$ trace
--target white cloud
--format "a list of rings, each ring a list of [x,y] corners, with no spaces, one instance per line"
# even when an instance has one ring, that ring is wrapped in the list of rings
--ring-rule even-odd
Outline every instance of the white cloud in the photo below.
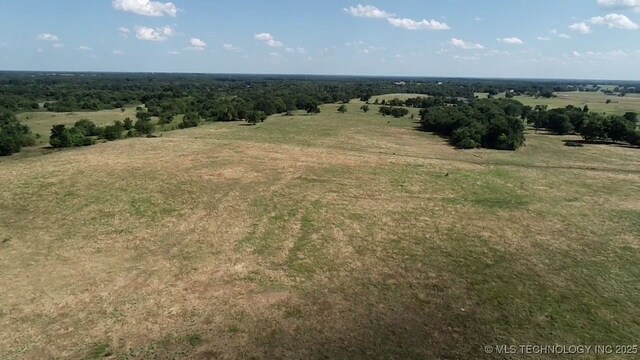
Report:
[[[294,49],[295,48],[286,47],[285,50],[288,53],[292,53],[305,54],[307,53],[306,49],[302,48],[303,47],[298,47]]]
[[[478,21],[483,21],[483,18],[479,17],[475,17],[475,20]]]
[[[65,46],[65,45],[61,43],[56,43],[52,45],[53,47],[58,49],[66,47]]]
[[[171,37],[175,35],[175,31],[169,26],[164,27],[155,29],[143,26],[141,26],[136,28],[136,38],[146,41],[152,41],[157,42],[164,41]]]
[[[611,51],[605,52],[600,52],[588,51],[581,53],[577,51],[573,51],[572,54],[573,57],[580,58],[596,60],[609,60],[625,58],[629,56],[627,53],[621,50],[615,50]]]
[[[36,39],[40,41],[59,41],[59,40],[58,36],[55,35],[50,33],[45,33],[37,35]]]
[[[610,29],[612,28],[628,30],[637,30],[640,26],[634,22],[624,15],[612,13],[604,16],[604,17],[600,16],[591,18],[591,23],[597,25],[607,25]]]
[[[271,51],[270,56],[275,57],[281,57],[281,54],[280,54],[276,52],[272,52]]]
[[[82,45],[78,47],[78,50],[85,51],[91,51],[92,49],[93,48],[86,46],[82,46]]]
[[[640,12],[640,0],[598,0],[598,4],[604,7],[608,7],[612,8],[623,9],[633,8],[636,12]]]
[[[389,13],[374,6],[370,5],[363,5],[359,4],[354,7],[352,7],[342,9],[347,13],[351,15],[356,17],[375,18],[379,19],[393,16],[395,14]]]
[[[224,43],[223,48],[225,51],[236,52],[241,52],[242,50],[242,49],[238,47],[233,45],[234,44],[225,44]]]
[[[207,45],[205,42],[200,39],[196,38],[191,38],[190,41],[190,46],[186,49],[199,51],[203,51],[206,49]]]
[[[405,18],[387,18],[388,21],[391,25],[409,30],[449,30],[450,28],[446,23],[442,23],[435,20],[428,20],[424,19],[421,21],[416,21],[411,19]]]
[[[263,42],[269,46],[274,47],[282,47],[283,43],[279,41],[275,40],[275,38],[269,33],[259,33],[261,34],[256,34],[254,37],[255,39]]]
[[[463,56],[455,55],[457,56],[453,56],[454,61],[455,60],[468,61],[476,61],[480,60],[480,57],[476,55],[472,56]]]
[[[346,42],[344,45],[348,47],[352,47],[362,45],[364,44],[363,41],[352,41],[350,42]]]
[[[577,32],[581,34],[588,34],[592,32],[590,26],[584,22],[579,22],[571,25],[569,27],[570,30]]]
[[[466,42],[460,39],[454,38],[449,41],[451,45],[462,49],[469,50],[475,49],[478,50],[484,49],[484,46],[480,44],[476,43]]]
[[[369,46],[361,50],[359,50],[359,52],[364,54],[368,54],[379,51],[384,51],[387,49],[383,47]]]
[[[571,36],[563,33],[559,33],[556,29],[552,29],[550,32],[550,34],[554,35],[560,38],[567,39],[571,39]]]
[[[126,53],[120,50],[114,50],[113,53],[114,55],[123,56],[121,55],[126,55]]]
[[[548,37],[543,37],[539,36],[538,35],[537,40],[542,41],[549,41],[552,39]]]
[[[157,17],[167,15],[174,17],[177,15],[178,10],[174,4],[170,2],[162,3],[162,2],[146,0],[113,0],[112,4],[115,9],[121,11],[134,13],[139,15]]]
[[[128,37],[131,32],[130,29],[129,29],[125,27],[119,27],[118,30],[121,36],[125,38],[129,38]]]
[[[173,50],[172,51],[168,51],[168,54],[173,55],[180,55],[181,53],[177,51]]]
[[[516,37],[509,37],[507,38],[498,38],[497,41],[507,44],[514,45],[523,45],[524,43],[522,40]]]
[[[45,51],[41,48],[39,48],[35,51],[38,53],[42,53]]]

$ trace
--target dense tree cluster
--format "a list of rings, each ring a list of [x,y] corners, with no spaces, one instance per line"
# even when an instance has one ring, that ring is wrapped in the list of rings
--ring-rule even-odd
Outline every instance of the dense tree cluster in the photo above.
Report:
[[[422,109],[420,123],[422,130],[435,132],[440,135],[449,137],[452,144],[457,147],[467,149],[481,147],[503,150],[515,150],[524,144],[524,126],[521,118],[524,107],[517,101],[505,99],[495,100],[484,99],[473,101],[469,104],[455,106],[437,105]]]
[[[380,106],[379,111],[379,113],[383,115],[384,116],[392,116],[396,118],[400,118],[405,116],[409,114],[409,110],[403,107],[384,106]]]
[[[527,120],[536,130],[541,129],[545,129],[551,132],[559,135],[572,134],[578,134],[588,141],[610,141],[614,142],[625,141],[634,145],[640,145],[638,142],[638,115],[633,112],[628,112],[624,116],[616,115],[605,116],[598,113],[591,112],[587,106],[581,109],[570,105],[564,108],[553,109],[548,110],[546,106],[537,106],[526,113],[525,116]]]
[[[0,156],[7,156],[19,152],[24,147],[34,145],[34,139],[28,126],[21,124],[16,117],[15,114],[9,111],[0,111]]]

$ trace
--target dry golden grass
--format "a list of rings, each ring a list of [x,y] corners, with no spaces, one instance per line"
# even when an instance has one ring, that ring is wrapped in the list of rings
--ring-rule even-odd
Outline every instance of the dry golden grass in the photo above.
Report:
[[[413,122],[359,113],[355,103],[344,116],[335,113],[335,105],[327,105],[320,116],[274,117],[256,127],[216,123],[184,131],[162,133],[162,138],[126,140],[28,158],[12,158],[0,160],[0,289],[0,359],[83,358],[343,358],[483,358],[483,344],[557,343],[584,344],[632,343],[640,334],[640,293],[637,287],[640,231],[637,195],[640,188],[639,150],[595,145],[579,149],[563,147],[560,137],[530,134],[527,147],[514,153],[481,150],[458,152],[437,137],[412,130]]]

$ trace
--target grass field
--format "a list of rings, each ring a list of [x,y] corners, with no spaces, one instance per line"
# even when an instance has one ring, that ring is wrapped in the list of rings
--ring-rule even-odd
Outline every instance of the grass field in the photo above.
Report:
[[[622,115],[626,112],[633,112],[640,113],[640,97],[635,94],[624,96],[626,97],[608,96],[601,92],[558,92],[556,98],[545,99],[543,98],[535,98],[527,96],[518,96],[514,98],[526,105],[534,106],[537,105],[547,105],[551,108],[556,108],[565,107],[568,105],[583,107],[588,104],[590,111],[611,114],[617,114]],[[611,104],[606,104],[606,100],[611,100]]]
[[[411,98],[422,97],[427,97],[429,96],[424,94],[406,93],[399,93],[395,94],[387,94],[378,96],[374,96],[370,99],[370,103],[374,103],[376,100],[380,101],[384,100],[387,101],[395,99],[403,100],[403,101]]]
[[[41,136],[38,140],[40,144],[48,144],[51,128],[55,125],[61,124],[71,126],[81,119],[89,119],[99,126],[103,126],[112,124],[118,120],[123,121],[128,117],[135,121],[136,106],[131,106],[126,108],[124,113],[119,109],[91,112],[58,113],[45,111],[25,112],[18,115],[19,120],[23,123],[29,126],[33,133]]]
[[[364,115],[355,102],[346,114],[336,114],[337,105],[325,105],[318,116],[273,117],[255,128],[238,123],[210,124],[193,129],[164,133],[156,139],[137,138],[25,158],[11,157],[0,160],[0,326],[0,359],[84,358],[343,358],[364,359],[421,358],[466,359],[496,358],[483,351],[485,344],[637,344],[640,337],[640,159],[638,149],[610,146],[565,147],[558,136],[528,134],[527,146],[514,153],[485,150],[456,151],[439,137],[416,131],[412,120],[384,118],[372,111]]]
[[[557,92],[557,97],[547,99],[528,96],[517,96],[513,98],[519,101],[525,105],[533,106],[538,105],[547,105],[550,109],[557,108],[562,108],[571,105],[582,107],[588,105],[589,109],[594,112],[623,115],[627,112],[633,112],[640,113],[640,95],[636,94],[629,94],[624,97],[612,96],[606,95],[601,92]],[[475,93],[480,98],[486,98],[488,93]],[[611,100],[610,104],[605,103],[607,100]],[[505,97],[503,94],[495,97]]]

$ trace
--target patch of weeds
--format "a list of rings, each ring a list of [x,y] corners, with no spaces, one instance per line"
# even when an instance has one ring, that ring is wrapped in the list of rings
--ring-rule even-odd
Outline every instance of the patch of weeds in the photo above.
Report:
[[[86,358],[89,359],[99,359],[107,357],[113,355],[113,352],[110,346],[110,345],[102,343],[97,345],[88,353]]]
[[[148,219],[154,221],[161,220],[161,219],[172,215],[178,212],[176,208],[169,206],[163,206],[163,204],[159,204],[151,197],[142,195],[144,196],[134,196],[129,199],[129,213],[134,216]]]
[[[191,334],[187,336],[186,339],[189,344],[194,347],[200,346],[203,342],[202,336],[199,334]]]
[[[296,306],[287,305],[289,306],[286,306],[283,312],[283,314],[284,318],[289,319],[303,319],[304,315],[303,311],[298,307]]]

